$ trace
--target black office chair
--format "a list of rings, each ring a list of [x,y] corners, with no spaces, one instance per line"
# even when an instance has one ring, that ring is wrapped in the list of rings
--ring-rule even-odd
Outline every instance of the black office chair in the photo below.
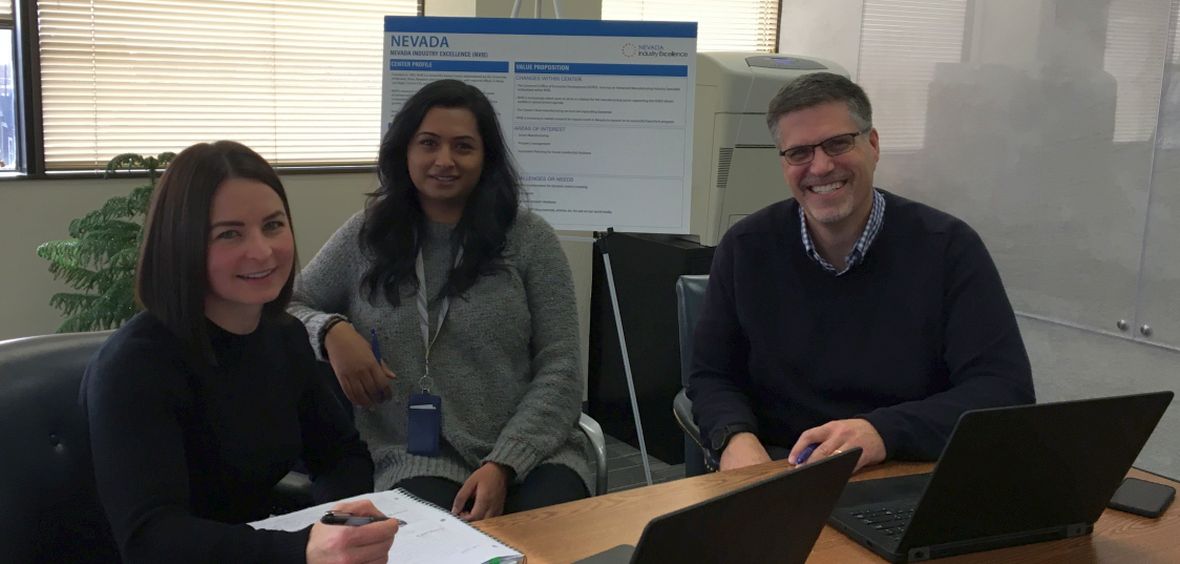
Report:
[[[0,450],[0,555],[0,559],[11,562],[118,562],[118,552],[96,494],[86,418],[78,402],[80,382],[89,359],[111,332],[52,335],[0,341]]]
[[[680,352],[681,358],[681,378],[683,387],[673,400],[673,412],[677,421],[685,433],[684,443],[685,455],[685,476],[693,476],[716,470],[717,462],[703,445],[701,436],[692,414],[692,405],[685,392],[691,367],[693,335],[708,283],[708,275],[681,275],[676,284]]]
[[[88,422],[79,402],[80,383],[89,360],[113,331],[39,336],[0,341],[0,453],[4,460],[0,465],[0,560],[8,562],[117,562],[120,556],[97,496],[89,440]],[[272,503],[275,513],[295,510],[311,504],[310,482],[304,474],[290,472],[275,488]]]

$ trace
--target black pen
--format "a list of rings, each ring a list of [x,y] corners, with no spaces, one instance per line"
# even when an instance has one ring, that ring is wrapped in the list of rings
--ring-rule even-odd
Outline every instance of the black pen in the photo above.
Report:
[[[328,510],[320,520],[322,523],[331,525],[360,526],[376,522],[385,521],[390,517],[382,516],[359,515],[347,512]],[[400,526],[405,526],[406,522],[400,519],[396,519]]]

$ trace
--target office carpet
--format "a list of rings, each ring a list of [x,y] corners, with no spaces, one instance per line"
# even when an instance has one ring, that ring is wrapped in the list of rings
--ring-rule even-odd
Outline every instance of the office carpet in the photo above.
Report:
[[[607,435],[606,441],[608,476],[608,492],[615,492],[645,485],[644,471],[639,450],[626,443]],[[684,464],[669,465],[649,455],[653,483],[660,483],[685,477]]]

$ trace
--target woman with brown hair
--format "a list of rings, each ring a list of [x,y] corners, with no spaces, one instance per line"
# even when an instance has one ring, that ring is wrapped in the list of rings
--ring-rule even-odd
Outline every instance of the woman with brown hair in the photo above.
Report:
[[[264,159],[240,143],[222,141],[193,145],[174,158],[155,191],[145,226],[135,285],[136,298],[144,309],[110,337],[88,367],[81,394],[88,416],[98,492],[124,560],[132,562],[321,562],[347,557],[384,563],[398,525],[394,519],[355,528],[318,524],[298,532],[256,531],[244,523],[269,516],[272,487],[302,458],[310,470],[317,504],[372,491],[372,466],[367,449],[343,409],[314,369],[315,360],[302,324],[284,312],[292,290],[297,259],[287,198],[279,178]],[[368,501],[340,504],[340,510],[379,515]]]

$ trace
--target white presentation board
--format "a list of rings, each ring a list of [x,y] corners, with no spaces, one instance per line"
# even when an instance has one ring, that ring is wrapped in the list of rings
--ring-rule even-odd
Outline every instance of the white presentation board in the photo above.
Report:
[[[445,78],[458,79],[480,88],[492,101],[521,173],[525,203],[558,229],[602,230],[610,226],[620,231],[679,234],[689,233],[693,112],[697,25],[691,22],[656,22],[387,16],[385,30],[382,112],[383,133],[406,99],[426,83]]]

